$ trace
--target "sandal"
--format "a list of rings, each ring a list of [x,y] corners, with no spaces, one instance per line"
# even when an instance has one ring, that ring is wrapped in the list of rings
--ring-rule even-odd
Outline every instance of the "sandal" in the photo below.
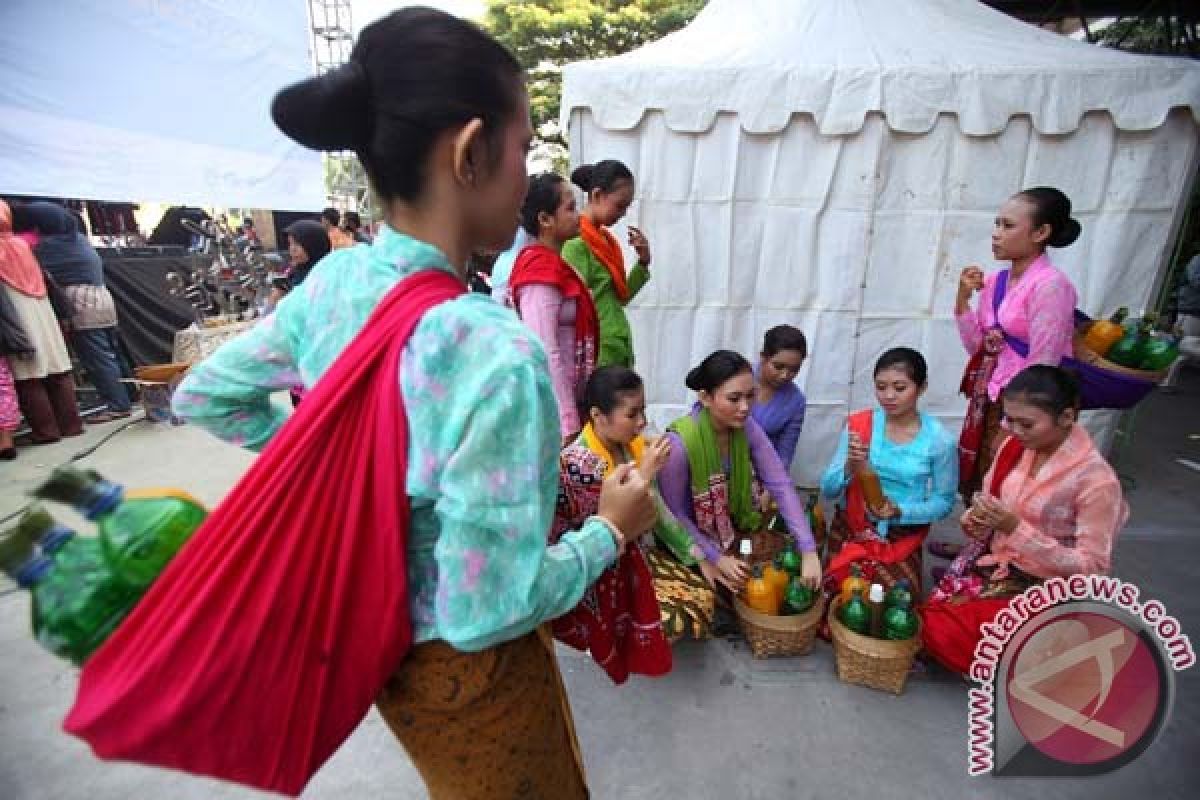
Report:
[[[942,541],[930,541],[926,546],[928,551],[933,555],[939,558],[950,560],[955,559],[961,550],[961,545],[954,543]]]

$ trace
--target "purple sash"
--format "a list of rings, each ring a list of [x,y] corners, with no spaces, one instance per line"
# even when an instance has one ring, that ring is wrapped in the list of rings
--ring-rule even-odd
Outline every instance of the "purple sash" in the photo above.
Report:
[[[1079,384],[1083,409],[1125,409],[1133,407],[1156,387],[1156,382],[1113,371],[1066,356],[1061,361],[1059,365],[1073,374]],[[998,274],[993,295],[993,308],[996,326],[1001,332],[1008,346],[1023,358],[1028,356],[1029,344],[1006,332],[1000,322],[999,311],[1006,293],[1010,270],[1004,270]],[[1092,320],[1077,308],[1073,313],[1076,327]]]

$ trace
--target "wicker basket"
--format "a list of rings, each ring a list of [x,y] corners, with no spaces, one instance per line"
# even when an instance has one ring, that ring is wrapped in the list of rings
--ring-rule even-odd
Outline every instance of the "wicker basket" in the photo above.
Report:
[[[743,632],[751,648],[753,656],[760,659],[774,657],[806,655],[811,652],[824,606],[824,596],[818,591],[814,604],[808,611],[795,615],[766,615],[752,609],[735,596],[734,605]]]
[[[832,604],[828,619],[834,647],[838,677],[843,682],[891,692],[898,695],[902,693],[915,657],[921,646],[920,628],[914,637],[901,641],[878,639],[853,632],[842,624],[838,616],[840,602],[836,600]]]

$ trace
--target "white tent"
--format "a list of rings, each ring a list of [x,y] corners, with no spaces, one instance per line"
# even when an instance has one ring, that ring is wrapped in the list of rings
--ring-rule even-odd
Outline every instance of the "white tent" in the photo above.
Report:
[[[137,0],[68,3],[39,0],[0,1],[0,192],[117,201],[139,201],[304,210],[318,209],[326,203],[320,157],[285,138],[270,121],[269,104],[278,88],[306,77],[311,71],[306,3],[301,0],[196,0],[186,3]]]
[[[902,343],[920,349],[930,362],[931,384],[923,404],[957,433],[965,403],[955,392],[966,358],[951,316],[958,271],[973,262],[991,271],[990,234],[995,212],[1007,197],[1024,187],[1052,184],[1068,193],[1085,233],[1073,247],[1051,253],[1079,288],[1081,308],[1093,314],[1150,303],[1196,167],[1200,112],[1200,63],[1114,52],[1034,28],[969,0],[711,0],[689,27],[626,55],[566,67],[561,110],[575,164],[616,157],[630,166],[639,182],[629,221],[645,230],[654,248],[653,279],[630,307],[639,370],[647,380],[654,421],[661,425],[689,401],[682,382],[688,368],[717,346],[757,354],[764,330],[784,321],[805,330],[812,354],[800,378],[810,407],[794,470],[796,478],[812,486],[830,455],[848,410],[873,403],[871,367],[882,350]],[[1094,422],[1108,428],[1111,413]]]

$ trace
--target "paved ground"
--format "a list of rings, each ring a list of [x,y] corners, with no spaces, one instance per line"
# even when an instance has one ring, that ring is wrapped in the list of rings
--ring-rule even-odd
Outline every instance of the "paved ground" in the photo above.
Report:
[[[946,798],[1169,798],[1200,797],[1200,667],[1178,674],[1176,706],[1165,734],[1138,761],[1109,776],[1085,780],[1012,780],[966,777],[966,686],[944,675],[915,679],[901,698],[844,685],[835,678],[831,650],[822,643],[811,657],[755,663],[737,641],[680,645],[673,674],[616,688],[587,659],[563,650],[562,660],[595,798],[614,798]],[[28,606],[24,592],[0,595],[0,799],[123,800],[131,798],[250,798],[255,793],[209,781],[134,766],[102,764],[58,727],[75,691],[74,671],[38,649],[28,634]],[[1132,446],[1120,453],[1119,470],[1130,479],[1131,520],[1117,547],[1116,573],[1163,601],[1200,648],[1200,597],[1196,565],[1200,560],[1200,474],[1176,462],[1180,456],[1200,463],[1200,373],[1191,372],[1179,394],[1154,396],[1139,412]],[[133,486],[177,484],[210,502],[218,500],[249,462],[249,456],[189,428],[170,429],[139,423],[112,437],[83,462]],[[306,798],[424,798],[413,769],[374,713],[314,780]],[[52,467],[118,429],[109,424],[62,445],[23,451],[19,462],[0,466],[0,517],[20,507],[25,490]]]

